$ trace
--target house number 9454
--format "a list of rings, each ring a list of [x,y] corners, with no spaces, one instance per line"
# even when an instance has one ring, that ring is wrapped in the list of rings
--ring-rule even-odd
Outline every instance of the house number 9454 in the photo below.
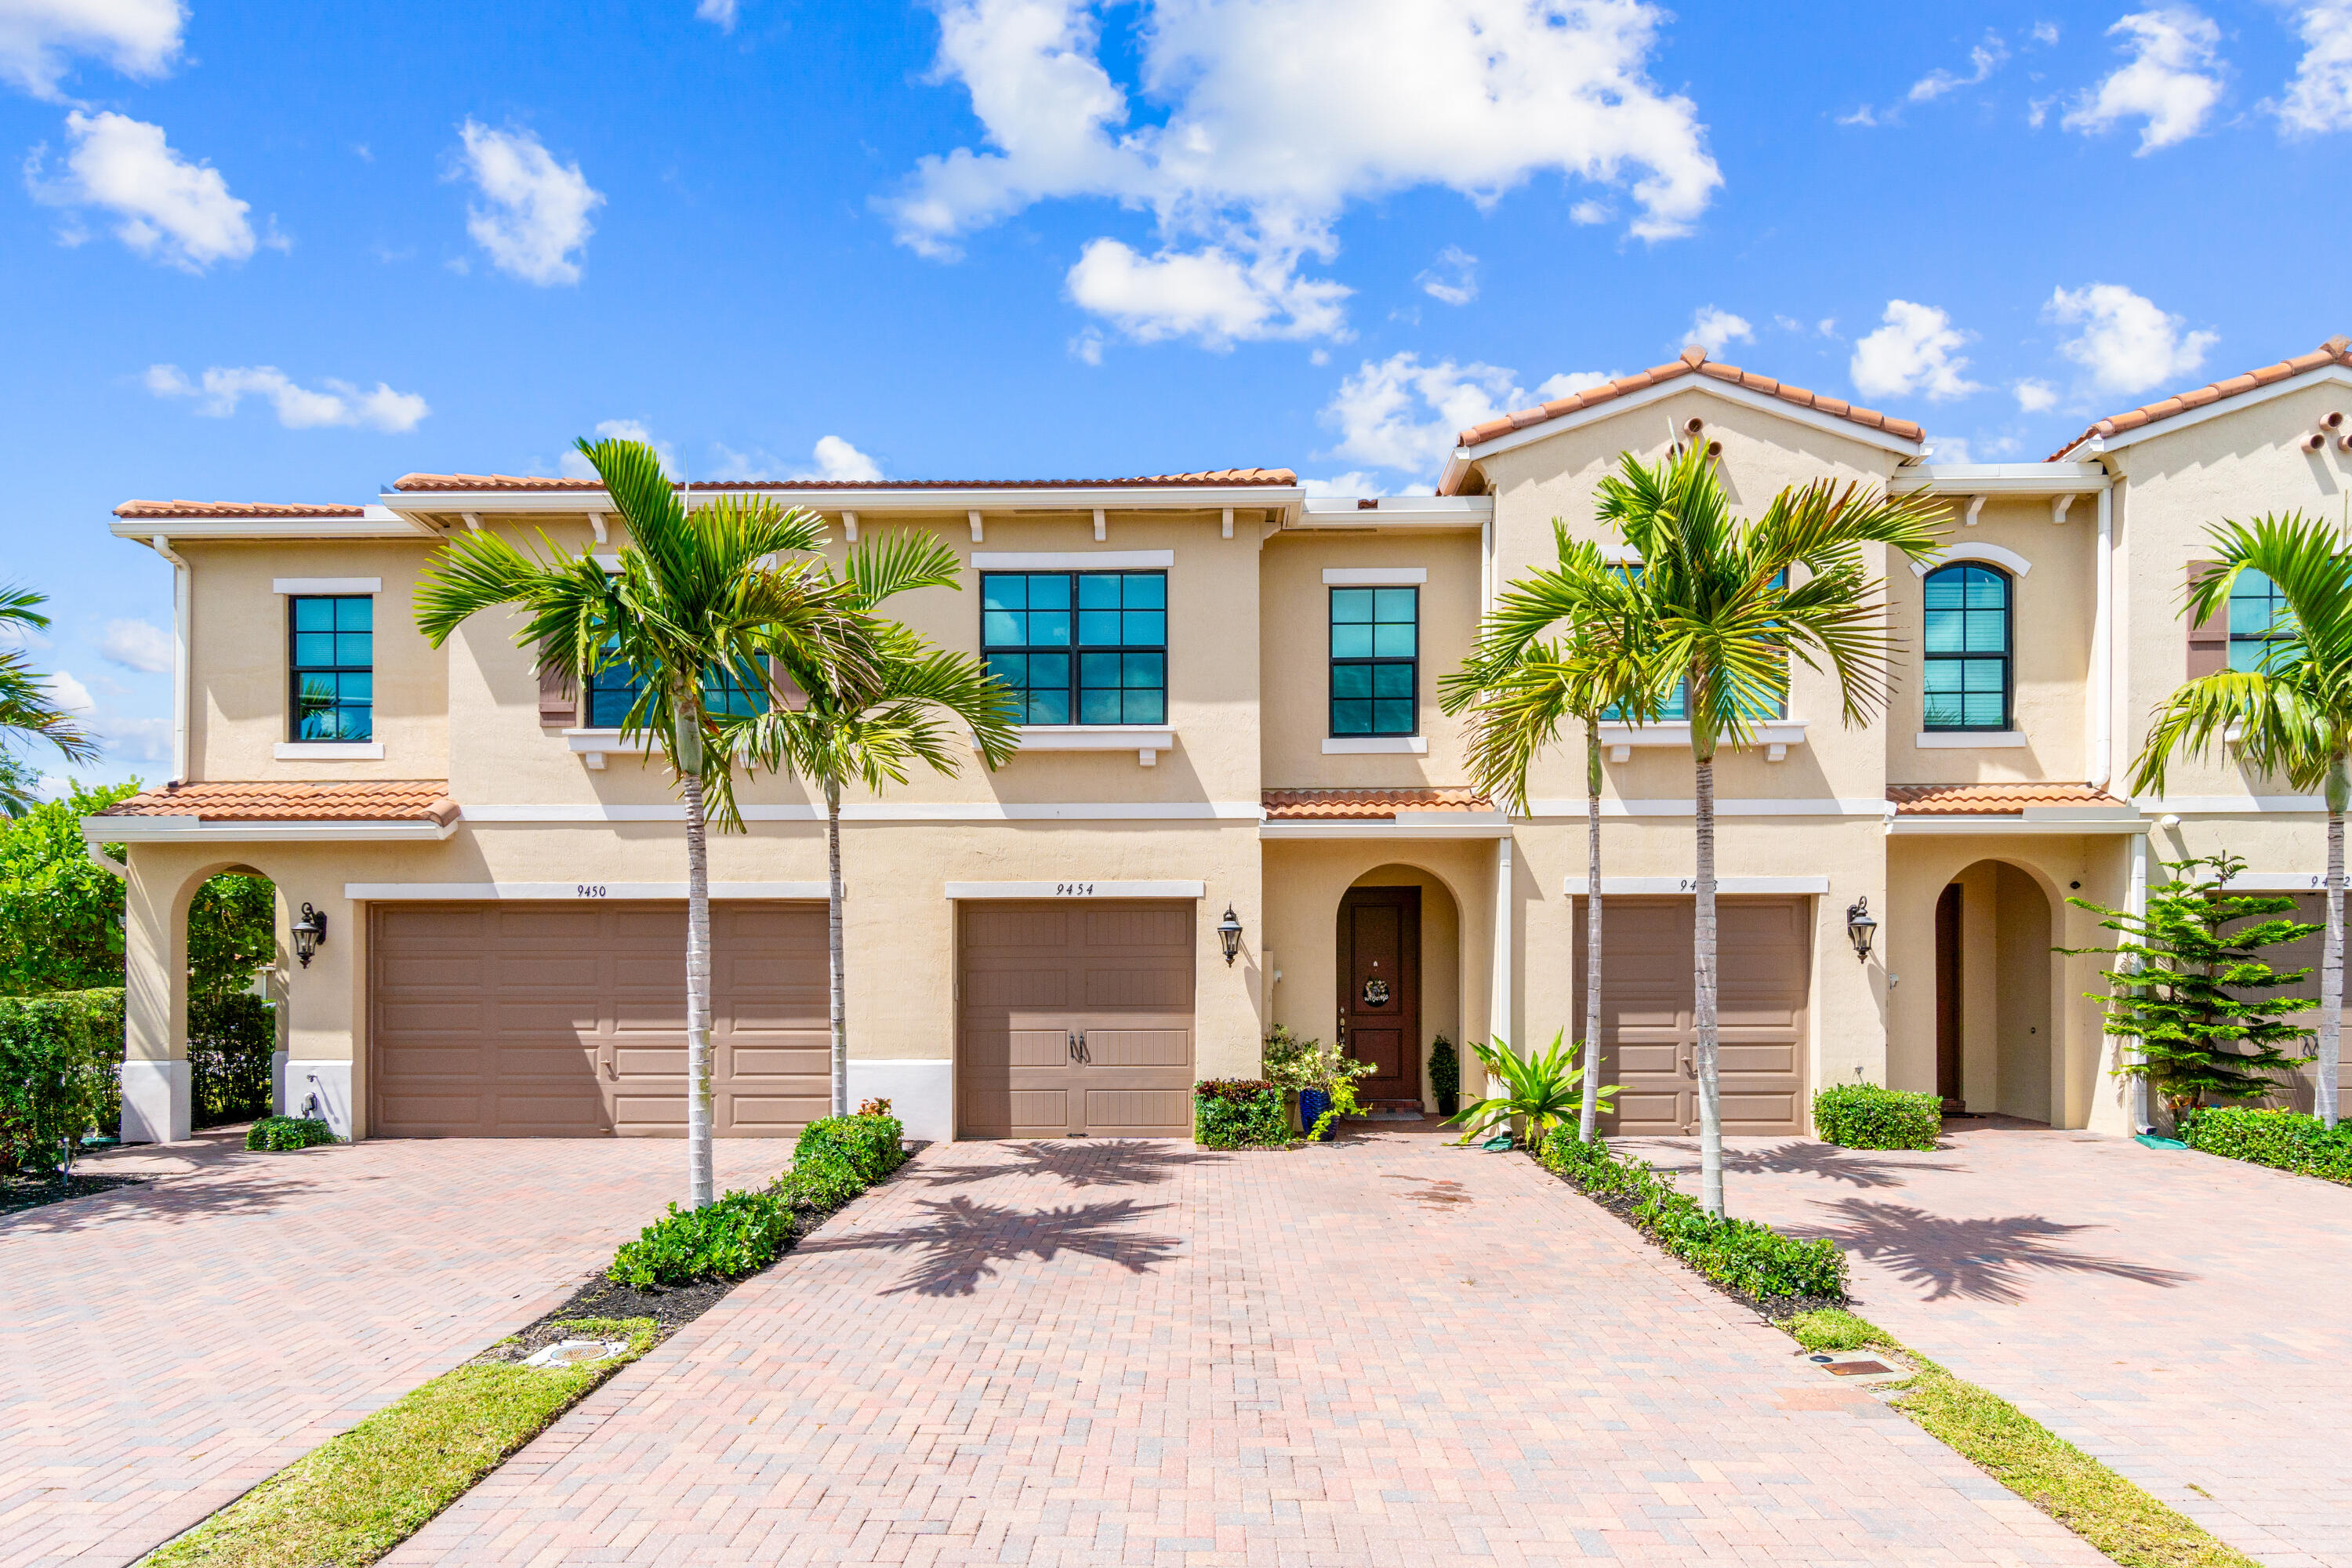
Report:
[[[583,899],[600,899],[609,897],[606,884],[577,884],[575,889],[576,897]]]
[[[1094,897],[1096,884],[1089,882],[1056,882],[1055,886],[1055,897]]]

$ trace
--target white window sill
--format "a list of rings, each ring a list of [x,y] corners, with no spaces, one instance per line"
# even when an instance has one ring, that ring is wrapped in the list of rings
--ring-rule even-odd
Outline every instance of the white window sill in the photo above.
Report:
[[[274,759],[281,761],[381,761],[384,755],[384,745],[378,742],[298,742],[276,743],[273,750]]]
[[[1599,725],[1601,742],[1609,749],[1611,761],[1622,763],[1628,760],[1634,747],[1692,748],[1692,726],[1686,721],[1664,721],[1643,725],[1607,722]],[[1752,744],[1765,749],[1768,762],[1784,761],[1788,746],[1806,743],[1807,723],[1801,721],[1769,721],[1756,725]]]
[[[1427,754],[1427,740],[1421,736],[1374,736],[1363,737],[1327,738],[1322,742],[1322,753],[1327,754]]]
[[[1918,732],[1915,738],[1916,749],[2022,749],[2028,744],[2026,738],[2021,731],[1946,731]]]
[[[651,735],[640,733],[625,739],[617,729],[569,729],[562,731],[569,750],[583,756],[586,766],[593,771],[601,771],[604,767],[606,755],[611,753],[643,755],[656,751],[658,746]]]
[[[1158,752],[1174,749],[1174,731],[1169,726],[1113,724],[1029,725],[1016,727],[1022,752],[1079,752],[1136,750],[1140,766],[1156,766]]]

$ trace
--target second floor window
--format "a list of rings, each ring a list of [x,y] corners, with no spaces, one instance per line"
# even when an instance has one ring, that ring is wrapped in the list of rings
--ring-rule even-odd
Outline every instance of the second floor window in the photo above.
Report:
[[[1330,733],[1333,737],[1409,736],[1417,732],[1417,587],[1335,587],[1330,590]]]
[[[991,674],[1018,693],[1019,722],[1026,724],[1162,724],[1167,722],[1166,576],[1162,572],[1126,573],[983,573],[982,647]]]
[[[2292,616],[2273,581],[2263,573],[2250,569],[2240,572],[2232,583],[2229,602],[2229,669],[2248,673],[2262,669],[2279,642],[2291,633]]]
[[[635,666],[614,662],[594,672],[589,683],[586,725],[587,729],[620,729],[643,689],[643,679]],[[756,671],[714,669],[707,672],[701,687],[704,710],[709,715],[753,715],[768,710],[768,690]]]
[[[294,595],[289,599],[292,737],[297,742],[368,742],[373,735],[373,598],[367,595]]]
[[[2010,729],[2012,650],[2011,579],[1997,568],[1965,563],[1929,573],[1924,580],[1925,627],[1924,721],[1927,731],[2005,731]]]

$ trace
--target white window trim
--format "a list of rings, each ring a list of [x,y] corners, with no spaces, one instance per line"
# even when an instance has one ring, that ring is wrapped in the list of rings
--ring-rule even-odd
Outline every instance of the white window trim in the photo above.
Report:
[[[383,742],[281,742],[274,744],[273,758],[278,761],[381,761],[385,753]]]
[[[969,563],[973,570],[1040,571],[1096,571],[1171,569],[1174,564],[1174,552],[1171,550],[1152,551],[1030,552],[971,552]]]
[[[1325,568],[1322,573],[1322,583],[1328,586],[1419,586],[1427,584],[1426,568]]]
[[[2029,744],[2021,731],[1920,731],[1915,737],[1916,749],[2020,749]]]
[[[1393,735],[1388,736],[1338,737],[1324,739],[1321,751],[1326,755],[1343,754],[1427,754],[1427,738],[1418,735]]]
[[[1175,733],[1171,726],[1113,724],[1018,725],[1021,752],[1077,752],[1136,750],[1139,765],[1154,766],[1160,752],[1175,749]],[[976,736],[972,742],[974,751],[981,749]]]
[[[1929,573],[1958,563],[1975,562],[2000,566],[2021,579],[2033,569],[2031,561],[2015,552],[1996,544],[1978,542],[1966,542],[1949,545],[1926,560],[1915,559],[1911,563],[1915,574],[1922,578]]]
[[[650,734],[642,732],[625,738],[618,728],[575,728],[562,731],[570,751],[583,753],[649,753],[657,748],[657,742]]]
[[[273,578],[272,592],[280,595],[317,595],[347,596],[373,595],[382,593],[382,579],[378,577],[350,577],[346,578]]]
[[[1622,763],[1629,760],[1633,747],[1672,747],[1687,749],[1692,746],[1692,727],[1688,721],[1663,721],[1639,725],[1607,721],[1599,726],[1601,742],[1610,750],[1610,760]],[[1756,724],[1752,745],[1764,747],[1769,762],[1783,761],[1789,746],[1806,743],[1807,723],[1801,721],[1770,721]]]

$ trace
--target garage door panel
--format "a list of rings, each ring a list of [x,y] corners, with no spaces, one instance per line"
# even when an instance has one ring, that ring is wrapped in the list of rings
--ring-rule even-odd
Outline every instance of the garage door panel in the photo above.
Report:
[[[1162,1089],[1090,1089],[1087,1094],[1087,1121],[1089,1132],[1094,1135],[1173,1137],[1191,1131],[1191,1098],[1189,1090]]]
[[[1612,1052],[1604,1042],[1604,1058],[1614,1060],[1621,1071],[1644,1073],[1673,1071],[1678,1067],[1682,1047],[1678,1043],[1639,1045],[1621,1042]]]
[[[786,1076],[830,1077],[830,1042],[820,1041],[801,1047],[730,1045],[729,1051],[733,1079]]]
[[[1013,1068],[1063,1067],[1071,1059],[1069,1035],[1061,1030],[1045,1031],[1015,1029],[1001,1037],[1001,1044],[992,1044],[983,1048],[982,1059]]]
[[[983,1007],[1056,1009],[1067,1006],[1072,994],[1071,975],[1065,967],[1010,967],[978,966],[967,972],[964,1000],[971,1005]]]
[[[1127,1008],[1172,1009],[1183,1005],[1190,997],[1192,976],[1189,966],[1180,972],[1169,967],[1144,968],[1095,964],[1087,967],[1083,992],[1087,1009]]]
[[[1087,1031],[1084,1047],[1087,1057],[1097,1067],[1168,1068],[1187,1066],[1190,1060],[1190,1032],[1182,1030],[1122,1030],[1097,1028]]]
[[[720,1126],[723,1131],[749,1135],[784,1135],[828,1114],[830,1107],[829,1084],[805,1094],[778,1097],[733,1095],[728,1100]]]
[[[980,954],[1000,950],[1042,950],[1057,952],[1066,948],[1071,941],[1068,912],[1062,910],[1010,910],[1000,908],[967,909],[964,928],[968,950]]]
[[[1637,1124],[1644,1126],[1671,1124],[1676,1131],[1680,1130],[1681,1121],[1677,1109],[1680,1096],[1674,1094],[1622,1092],[1611,1102],[1622,1131],[1633,1132]]]

